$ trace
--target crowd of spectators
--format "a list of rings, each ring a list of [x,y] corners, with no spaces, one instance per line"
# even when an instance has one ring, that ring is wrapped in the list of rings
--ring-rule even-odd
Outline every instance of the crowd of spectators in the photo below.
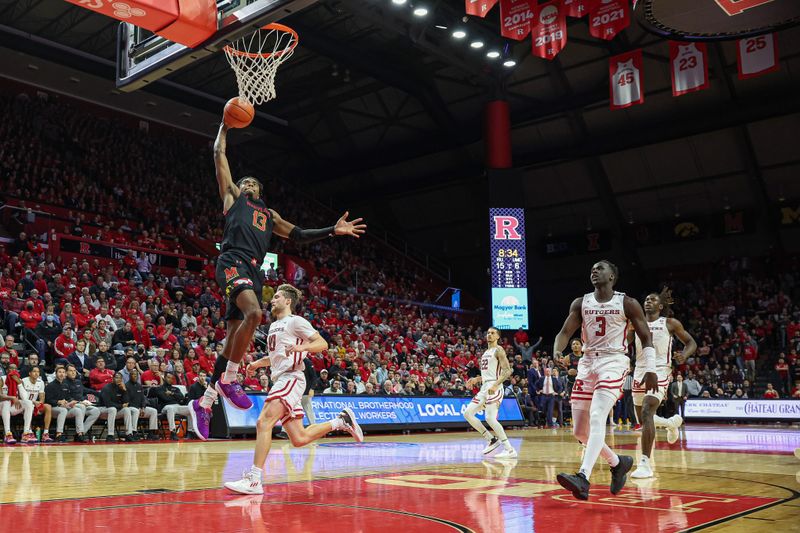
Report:
[[[70,394],[27,398],[40,415],[45,402],[55,410],[58,438],[63,438],[63,417],[76,418],[77,439],[85,439],[89,407],[111,408],[103,402],[116,402],[115,412],[103,411],[113,436],[112,422],[121,416],[129,439],[137,439],[134,417],[147,418],[149,436],[154,436],[152,412],[166,414],[175,439],[175,416],[184,414],[187,399],[201,395],[225,340],[223,300],[214,280],[214,262],[208,259],[199,273],[180,269],[168,275],[134,252],[112,262],[51,257],[38,239],[23,232],[8,246],[0,246],[0,296],[6,340],[0,351],[0,370],[8,391],[38,368],[42,384],[71,380]],[[76,212],[72,234],[160,250],[181,250],[187,236],[219,241],[222,223],[208,144],[171,135],[141,132],[136,125],[90,113],[73,102],[0,92],[6,119],[0,126],[0,170],[7,195],[66,207]],[[476,363],[485,346],[485,330],[459,314],[449,314],[423,304],[437,293],[429,273],[388,252],[376,240],[327,239],[302,247],[276,239],[274,250],[297,257],[309,268],[288,280],[280,264],[266,271],[262,300],[268,302],[278,284],[290,281],[306,292],[301,311],[329,342],[329,350],[308,358],[309,386],[317,394],[467,396],[476,392],[465,387],[468,379],[480,373]],[[687,281],[662,275],[674,291],[678,316],[698,341],[697,353],[675,369],[686,382],[689,396],[734,397],[798,397],[800,330],[796,264],[783,264],[778,276],[745,260],[731,260]],[[505,386],[506,397],[517,397],[530,425],[547,426],[568,423],[568,404],[581,344],[575,341],[570,365],[550,358],[551,346],[520,331],[501,339],[514,373]],[[330,225],[337,215],[309,208],[281,183],[267,180],[267,203],[274,197],[282,216],[309,227]],[[255,376],[245,375],[244,364],[260,355],[259,332],[239,374],[246,390],[267,390],[270,376],[264,368]],[[269,313],[265,313],[263,331],[269,326]],[[122,410],[136,403],[136,412]]]

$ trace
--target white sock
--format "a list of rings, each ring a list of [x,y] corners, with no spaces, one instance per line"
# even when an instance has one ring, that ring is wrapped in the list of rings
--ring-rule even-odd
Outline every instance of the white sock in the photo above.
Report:
[[[511,446],[508,440],[509,439],[506,439],[502,441],[503,446],[505,450],[510,451],[514,449],[513,446]]]
[[[262,474],[262,469],[254,465],[252,465],[250,471],[257,479],[261,480]]]
[[[605,441],[606,422],[608,413],[617,400],[610,394],[605,394],[601,391],[595,391],[590,408],[590,431],[586,449],[580,471],[589,479],[593,468],[602,451],[604,451]],[[611,466],[616,466],[619,460],[615,453],[614,456],[606,458]]]
[[[649,466],[649,457],[646,455],[642,455],[641,460],[641,462],[647,466]]]
[[[656,427],[669,427],[670,423],[668,419],[661,417],[657,415],[654,415],[653,418],[655,426]]]
[[[239,367],[239,363],[228,361],[226,366],[226,370],[221,377],[221,381],[226,384],[236,381]]]
[[[344,422],[341,418],[337,417],[336,417],[330,421],[331,425],[331,429],[332,431],[336,431],[344,429]]]
[[[494,437],[490,431],[486,430],[482,433],[482,437],[488,442],[491,442]]]
[[[215,402],[217,398],[218,394],[214,387],[208,386],[203,396],[199,400],[200,406],[206,409],[210,409]]]
[[[49,430],[47,429],[46,428],[43,432],[43,434],[49,434]]]

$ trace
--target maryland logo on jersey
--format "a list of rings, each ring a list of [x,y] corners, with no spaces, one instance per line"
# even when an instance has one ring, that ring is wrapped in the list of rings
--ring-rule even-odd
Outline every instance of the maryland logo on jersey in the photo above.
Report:
[[[226,281],[226,282],[229,281],[234,278],[239,276],[239,275],[237,267],[232,267],[228,268],[225,268],[224,273]]]

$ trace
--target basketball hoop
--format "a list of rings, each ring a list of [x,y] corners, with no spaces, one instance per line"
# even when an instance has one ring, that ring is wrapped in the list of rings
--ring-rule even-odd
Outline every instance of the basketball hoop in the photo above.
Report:
[[[276,23],[270,23],[249,36],[243,37],[224,47],[224,51],[228,61],[235,73],[240,96],[255,106],[276,98],[275,83],[275,77],[278,67],[285,61],[291,57],[298,42],[298,34],[292,29],[287,26]]]

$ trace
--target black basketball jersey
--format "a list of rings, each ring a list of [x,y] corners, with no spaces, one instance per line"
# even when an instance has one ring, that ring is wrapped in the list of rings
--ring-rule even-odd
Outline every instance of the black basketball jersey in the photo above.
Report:
[[[274,223],[273,216],[262,200],[254,200],[241,193],[225,215],[225,223],[221,253],[232,253],[248,261],[255,259],[259,268],[269,249]]]

